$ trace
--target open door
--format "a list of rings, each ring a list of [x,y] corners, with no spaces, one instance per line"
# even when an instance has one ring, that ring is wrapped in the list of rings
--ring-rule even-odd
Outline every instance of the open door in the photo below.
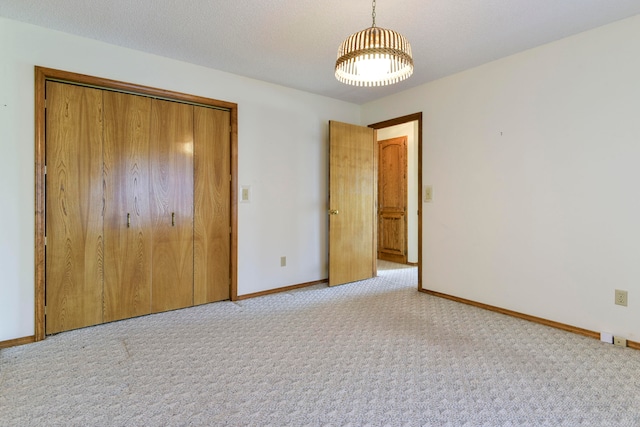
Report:
[[[376,275],[376,254],[377,250],[376,221],[377,150],[376,133],[374,129],[333,121],[329,121],[329,286],[333,286],[371,278]]]

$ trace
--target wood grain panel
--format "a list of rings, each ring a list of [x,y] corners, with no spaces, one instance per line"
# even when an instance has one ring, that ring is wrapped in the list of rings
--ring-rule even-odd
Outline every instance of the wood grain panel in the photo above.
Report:
[[[152,313],[185,307],[193,305],[193,106],[169,101],[153,100],[152,107],[150,135],[150,148],[151,176],[150,181],[152,233]]]
[[[373,277],[376,273],[376,203],[377,147],[375,141],[375,131],[369,128],[331,121],[330,123],[329,210],[338,210],[338,215],[329,215],[329,285],[333,286]]]
[[[201,107],[194,107],[194,279],[194,305],[229,299],[230,295],[230,189],[230,112]]]
[[[46,234],[47,238],[46,255],[46,333],[50,334],[100,323],[102,319],[103,274],[102,193],[102,91],[88,88],[53,82],[47,82],[46,151],[47,166],[46,189]]]
[[[406,233],[405,215],[390,213],[389,214],[379,215],[378,222],[379,226],[378,241],[378,259],[381,259],[393,262],[402,263],[406,263],[406,252],[404,244],[405,242],[404,237]]]
[[[407,221],[406,214],[408,201],[407,196],[407,136],[378,141],[379,158],[378,177],[378,259],[402,263],[407,263]]]
[[[150,313],[151,307],[151,227],[149,192],[149,150],[151,103],[151,98],[108,91],[104,91],[104,181],[105,203],[104,234],[105,253],[104,286],[104,322],[133,317]]]

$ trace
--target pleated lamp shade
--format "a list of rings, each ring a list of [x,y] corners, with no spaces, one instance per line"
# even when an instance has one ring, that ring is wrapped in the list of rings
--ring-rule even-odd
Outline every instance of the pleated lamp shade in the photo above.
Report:
[[[392,30],[379,28],[374,26],[351,35],[342,43],[338,51],[338,57],[335,67],[335,75],[338,80],[346,84],[358,86],[383,86],[396,83],[406,79],[413,74],[413,61],[410,44],[404,36]]]

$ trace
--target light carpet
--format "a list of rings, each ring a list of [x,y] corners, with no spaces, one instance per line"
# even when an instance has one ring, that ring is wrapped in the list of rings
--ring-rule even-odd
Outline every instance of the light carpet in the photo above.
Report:
[[[378,278],[333,288],[322,285],[232,303],[223,302],[107,324],[59,334],[38,343],[0,350],[0,426],[384,426],[640,426],[640,351],[615,347],[584,337],[417,292],[416,268],[396,268],[382,262]]]

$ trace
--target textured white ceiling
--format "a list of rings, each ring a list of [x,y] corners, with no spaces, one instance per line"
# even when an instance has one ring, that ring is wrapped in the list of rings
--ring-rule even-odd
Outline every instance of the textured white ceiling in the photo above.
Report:
[[[524,50],[640,13],[640,0],[377,0],[377,23],[379,27],[392,29],[406,35],[412,46],[415,65],[414,75],[402,83],[381,88],[358,88],[345,85],[335,80],[333,73],[338,45],[350,34],[371,26],[371,2],[367,0],[48,0],[0,0],[0,16],[217,69],[355,103],[363,103]]]

